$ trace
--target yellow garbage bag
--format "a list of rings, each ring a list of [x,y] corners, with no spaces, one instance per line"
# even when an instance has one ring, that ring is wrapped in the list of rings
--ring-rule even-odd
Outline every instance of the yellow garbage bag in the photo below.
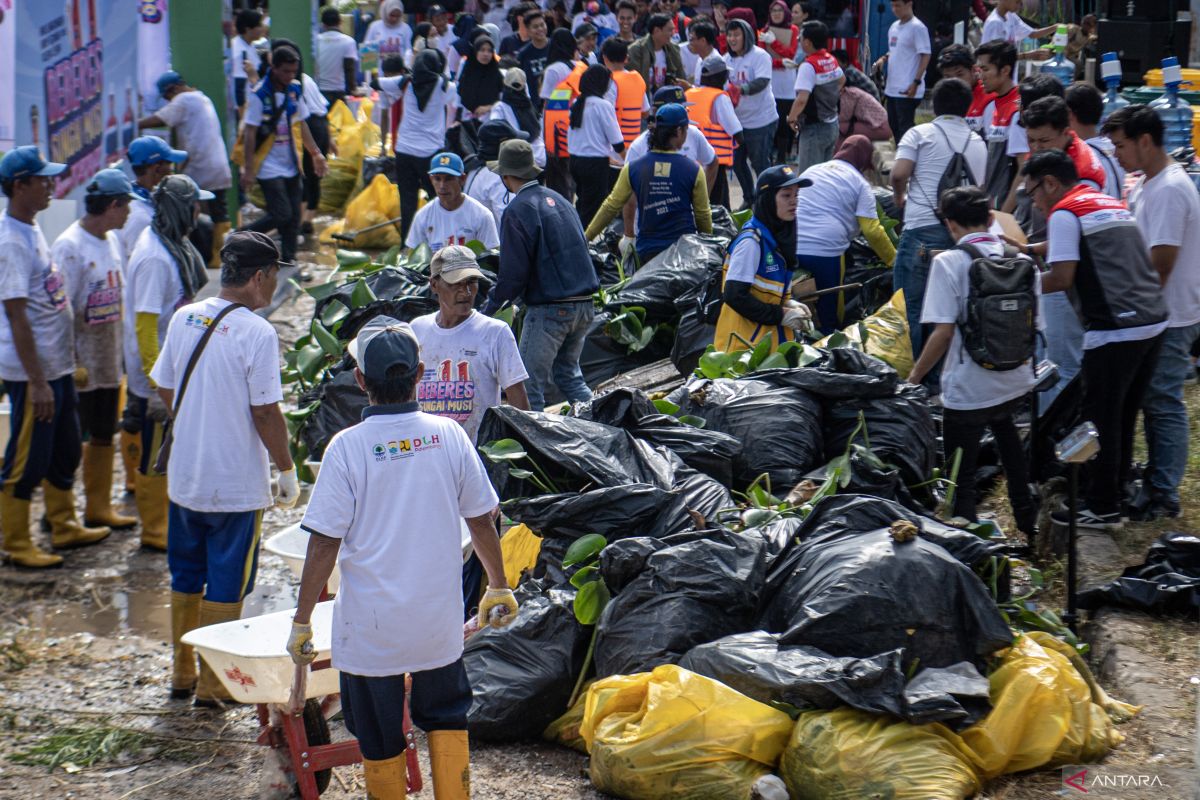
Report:
[[[541,549],[542,539],[523,523],[510,529],[502,536],[500,541],[506,578],[510,587],[518,586],[524,573],[533,569]]]
[[[673,665],[663,665],[648,673],[599,679],[589,689],[580,732],[591,756],[590,776],[598,790],[633,800],[748,800],[753,782],[771,771],[786,744],[793,725],[788,715],[739,693],[721,683]]]
[[[580,732],[580,728],[583,718],[588,694],[587,689],[590,684],[586,684],[584,689],[575,703],[568,711],[549,725],[542,734],[542,738],[557,743],[586,754],[587,746]]]
[[[862,345],[859,324],[866,328],[867,338],[864,350],[869,354],[878,357],[894,368],[903,380],[911,372],[914,362],[906,315],[906,302],[902,291],[897,291],[887,304],[861,322],[849,326],[841,332],[853,342]],[[830,336],[816,343],[816,347],[826,347]]]
[[[989,779],[998,775],[1040,767],[1093,762],[1103,757],[1125,738],[1114,728],[1114,719],[1127,719],[1139,709],[1110,699],[1099,688],[1081,658],[1071,656],[1070,647],[1044,632],[1029,632],[1018,637],[1013,646],[1003,653],[1001,664],[990,676],[992,710],[987,717],[960,734],[982,776]]]
[[[321,197],[319,208],[324,213],[342,213],[347,203],[361,185],[362,166],[370,140],[377,137],[377,129],[369,123],[361,123],[340,99],[332,107],[328,113],[331,140],[336,144],[336,155],[331,154],[327,160],[328,170],[321,182]]]
[[[346,211],[343,228],[347,233],[361,230],[373,225],[397,218],[400,214],[399,196],[395,185],[391,183],[385,175],[381,174],[375,176],[367,187],[351,201]],[[395,225],[388,225],[381,228],[360,234],[351,242],[344,246],[356,248],[375,248],[384,249],[401,244],[400,234]]]
[[[794,800],[863,800],[867,798],[886,798],[890,800],[961,800],[977,792],[980,784],[965,749],[952,731],[939,724],[915,725],[890,717],[848,708],[800,713],[778,769]]]

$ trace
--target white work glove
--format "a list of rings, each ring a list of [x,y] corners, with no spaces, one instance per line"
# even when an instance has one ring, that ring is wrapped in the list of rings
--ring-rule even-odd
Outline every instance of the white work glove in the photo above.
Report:
[[[502,628],[510,624],[517,618],[518,604],[512,591],[508,588],[500,589],[489,588],[480,602],[478,616],[479,628],[490,625],[494,628]],[[495,610],[496,614],[491,613]]]
[[[626,257],[630,249],[634,247],[635,243],[635,238],[631,236],[623,235],[618,245],[618,252],[622,258]]]
[[[294,468],[279,473],[278,482],[278,493],[275,499],[275,505],[280,508],[289,509],[294,507],[299,499],[300,489],[296,469]]]
[[[304,624],[293,622],[286,648],[294,663],[301,666],[309,664],[316,658],[316,652],[312,642],[312,631],[311,624]]]
[[[776,39],[775,35],[772,31],[768,29],[760,35],[760,39],[764,44],[769,45],[775,43]]]
[[[805,306],[801,305],[797,307],[791,307],[785,308],[781,324],[799,332],[806,332],[812,330],[811,311]]]
[[[794,69],[798,67],[798,63],[794,59],[786,58],[782,60],[783,66],[788,69]]]

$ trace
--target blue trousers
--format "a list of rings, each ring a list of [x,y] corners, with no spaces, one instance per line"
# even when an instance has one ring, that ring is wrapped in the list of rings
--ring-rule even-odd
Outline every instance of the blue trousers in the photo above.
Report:
[[[34,420],[28,381],[5,381],[4,386],[11,403],[10,436],[4,455],[4,463],[0,475],[4,489],[18,499],[29,500],[35,488],[44,480],[61,490],[70,489],[82,455],[81,437],[77,409],[77,396],[72,374],[48,381],[54,398],[54,415],[49,422]]]
[[[253,588],[256,575],[262,511],[226,512],[202,512],[189,509],[171,502],[169,506],[167,555],[173,591],[190,594],[203,592],[206,600],[227,603],[240,602]]]
[[[1188,464],[1189,424],[1187,409],[1183,400],[1184,383],[1192,367],[1190,359],[1191,348],[1200,336],[1200,322],[1191,326],[1170,328],[1164,334],[1156,365],[1142,400],[1142,407],[1149,459],[1142,490],[1178,506],[1179,500],[1179,487]]]
[[[846,254],[834,256],[821,256],[798,254],[797,261],[799,267],[811,273],[815,280],[817,289],[825,289],[843,284],[846,268]],[[841,327],[844,301],[843,294],[838,293],[819,297],[817,303],[817,326],[822,333],[829,334]]]
[[[954,243],[944,226],[940,224],[915,228],[906,227],[901,234],[897,248],[893,271],[893,290],[903,290],[905,298],[910,337],[914,359],[919,357],[924,338],[920,322],[924,294],[934,250],[952,249]]]
[[[340,690],[343,713],[348,730],[357,738],[364,758],[371,760],[386,760],[402,754],[406,747],[402,724],[405,698],[405,678],[404,674],[374,677],[354,675],[343,671],[340,675]],[[472,702],[472,692],[462,658],[448,665],[430,670],[412,673],[411,714],[414,725],[426,732],[441,730],[466,730],[467,714]]]
[[[776,128],[780,121],[776,120],[765,126],[743,130],[743,146],[736,148],[734,155],[734,172],[742,191],[744,205],[752,207],[755,194],[755,176],[772,165],[772,158]]]

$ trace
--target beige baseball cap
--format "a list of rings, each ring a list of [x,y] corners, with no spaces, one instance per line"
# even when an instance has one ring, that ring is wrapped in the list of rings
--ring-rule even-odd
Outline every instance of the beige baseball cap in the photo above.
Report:
[[[430,277],[439,277],[447,283],[456,284],[471,278],[485,279],[486,277],[478,267],[474,252],[468,247],[461,245],[449,245],[437,251],[430,262]]]

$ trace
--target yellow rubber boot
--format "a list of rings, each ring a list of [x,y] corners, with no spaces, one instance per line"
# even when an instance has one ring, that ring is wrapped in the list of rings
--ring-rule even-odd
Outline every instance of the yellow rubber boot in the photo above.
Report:
[[[368,800],[405,800],[407,790],[405,753],[387,760],[371,760],[363,758],[367,795]]]
[[[84,518],[84,525],[106,526],[115,530],[132,528],[137,522],[137,518],[121,515],[114,510],[112,504],[113,464],[114,448],[111,444],[103,445],[86,443],[83,450],[83,478],[86,500]]]
[[[219,708],[226,704],[234,702],[231,696],[206,662],[201,661],[196,690],[194,704],[203,707]],[[239,619],[241,615],[242,602],[224,603],[202,599],[199,604],[199,614],[197,628]]]
[[[192,646],[181,644],[182,637],[199,625],[200,608],[202,593],[182,593],[172,591],[171,596],[171,630],[173,649],[173,668],[171,690],[171,697],[177,699],[189,698],[195,690],[197,679],[196,655]]]
[[[431,769],[435,800],[467,800],[470,796],[470,780],[468,732],[464,730],[440,730],[428,732],[427,736],[430,754]]]
[[[141,547],[162,551],[167,550],[168,513],[167,477],[163,475],[144,475],[136,472],[136,484],[135,501],[141,523]]]
[[[86,527],[79,522],[76,516],[75,497],[72,489],[60,489],[43,480],[43,487],[46,510],[46,517],[51,527],[51,541],[54,549],[65,549],[95,544],[111,535],[110,527]]]
[[[141,436],[137,433],[132,433],[122,430],[120,436],[122,461],[125,473],[125,492],[132,494],[136,489],[136,477],[141,458]]]
[[[19,566],[30,568],[43,568],[60,566],[63,561],[62,556],[45,552],[32,542],[30,530],[30,501],[18,499],[11,494],[11,490],[0,491],[0,528],[3,534],[3,545],[9,561]]]

